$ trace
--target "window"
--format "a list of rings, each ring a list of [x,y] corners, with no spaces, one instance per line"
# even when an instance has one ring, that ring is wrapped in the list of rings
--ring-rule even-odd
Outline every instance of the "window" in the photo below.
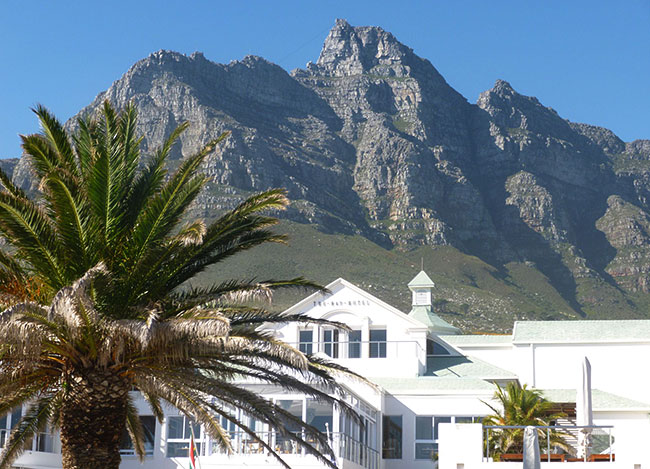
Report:
[[[318,401],[314,399],[307,399],[306,416],[306,423],[316,428],[321,432],[325,434],[333,430],[333,411],[332,404]]]
[[[430,292],[427,290],[417,290],[415,293],[415,304],[418,305],[429,305],[430,303]]]
[[[19,422],[22,415],[22,407],[18,406],[11,411],[11,413],[0,417],[0,448],[4,447],[9,435],[9,430],[14,428]]]
[[[450,352],[443,346],[437,342],[431,339],[427,339],[427,356],[438,355],[450,355]]]
[[[143,428],[145,454],[152,455],[154,450],[156,420],[154,416],[140,416],[140,421]],[[120,446],[120,454],[125,455],[134,455],[135,453],[133,442],[125,428]]]
[[[386,329],[376,329],[374,330],[370,330],[370,347],[369,354],[370,358],[386,358]]]
[[[348,358],[361,358],[361,330],[352,330],[348,332]]]
[[[294,440],[287,435],[280,432],[275,432],[275,450],[284,454],[296,454],[299,450],[299,448]],[[290,414],[302,421],[303,417],[303,400],[299,399],[282,399],[275,401],[275,404]],[[301,423],[288,421],[285,424],[285,428],[291,433],[300,436],[302,429]]]
[[[4,448],[8,436],[7,423],[7,415],[5,415],[0,418],[0,448]]]
[[[339,330],[335,329],[328,329],[323,331],[323,339],[324,353],[332,358],[339,358]]]
[[[382,457],[385,459],[402,459],[402,416],[387,416],[383,416],[383,430],[382,453]]]
[[[34,446],[34,450],[40,452],[54,453],[54,439],[50,428],[48,427],[46,432],[41,432],[36,434],[36,441]]]
[[[220,424],[223,429],[229,433],[230,438],[234,441],[238,434],[238,428],[234,422],[223,416],[221,416],[220,419]]]
[[[435,442],[434,433],[434,417],[428,416],[416,416],[416,428],[415,459],[422,460],[433,460],[437,452],[437,442]]]
[[[188,457],[191,436],[193,429],[195,442],[198,453],[201,454],[201,442],[199,441],[201,437],[201,429],[200,424],[193,422],[186,417],[182,416],[167,417],[167,457]]]
[[[22,416],[22,408],[23,407],[19,406],[15,408],[14,408],[11,413],[11,429],[15,428],[18,424]]]
[[[415,459],[422,460],[432,460],[437,459],[439,432],[439,424],[444,423],[480,423],[482,417],[468,416],[416,416],[415,441]]]
[[[339,447],[339,453],[342,458],[364,467],[369,468],[376,468],[376,460],[372,459],[371,454],[375,453],[377,449],[377,422],[376,424],[377,413],[373,408],[363,401],[352,395],[346,400],[357,412],[361,422],[357,419],[347,415],[343,412],[339,413],[339,429],[341,441]]]
[[[313,330],[299,330],[299,350],[306,354],[312,354],[313,346]]]
[[[416,419],[416,440],[433,440],[433,417],[422,417],[418,416]]]
[[[474,416],[456,416],[454,419],[456,424],[473,423],[481,423],[483,418],[482,417]]]
[[[439,424],[442,423],[451,423],[452,421],[452,417],[435,417],[434,430],[434,439],[438,441],[439,429]]]

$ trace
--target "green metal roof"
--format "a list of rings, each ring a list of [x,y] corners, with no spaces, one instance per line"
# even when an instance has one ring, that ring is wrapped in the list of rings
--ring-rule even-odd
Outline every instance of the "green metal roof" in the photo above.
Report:
[[[592,389],[592,406],[594,411],[619,410],[633,410],[650,411],[650,404],[637,401],[614,394],[596,389]],[[558,403],[576,403],[576,389],[540,389],[544,398],[550,401]]]
[[[417,320],[427,326],[429,330],[437,335],[443,334],[447,335],[460,334],[461,330],[445,321],[432,311],[430,306],[417,305],[412,307],[411,311],[409,312],[409,316]]]
[[[509,334],[505,335],[476,335],[439,335],[440,339],[452,345],[456,345],[460,346],[467,345],[478,345],[501,344],[512,344],[512,335]]]
[[[496,390],[496,386],[489,382],[480,379],[464,378],[441,378],[429,376],[409,378],[368,378],[373,382],[381,387],[385,390],[391,393],[396,393],[415,392],[421,394],[437,394],[453,392],[456,393],[466,393],[477,392],[481,394],[491,394]]]
[[[424,271],[420,271],[408,284],[408,287],[435,287],[434,282],[430,278]]]
[[[471,378],[498,380],[509,379],[517,379],[515,373],[503,369],[476,358],[463,356],[452,356],[446,357],[437,356],[427,358],[427,365],[426,376],[446,377]]]
[[[601,342],[622,341],[626,342],[639,341],[650,342],[650,320],[590,320],[586,321],[518,321],[514,324],[513,334],[513,343],[550,343]]]

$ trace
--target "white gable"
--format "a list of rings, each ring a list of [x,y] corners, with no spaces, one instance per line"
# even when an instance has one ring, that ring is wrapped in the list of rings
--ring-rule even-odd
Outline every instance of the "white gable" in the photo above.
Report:
[[[335,329],[328,325],[308,324],[300,325],[293,323],[278,327],[275,331],[277,337],[298,347],[300,343],[306,353],[320,353],[326,355],[353,370],[368,376],[416,376],[422,373],[426,364],[426,350],[427,326],[414,319],[343,279],[339,278],[326,286],[327,291],[314,293],[285,311],[289,314],[303,314],[310,317],[343,323],[352,330]]]
[[[392,325],[405,330],[414,331],[427,330],[425,325],[342,278],[338,278],[326,286],[327,292],[317,292],[307,297],[286,310],[287,313],[303,313],[315,318],[321,318],[343,322],[350,326],[367,318],[371,325]]]

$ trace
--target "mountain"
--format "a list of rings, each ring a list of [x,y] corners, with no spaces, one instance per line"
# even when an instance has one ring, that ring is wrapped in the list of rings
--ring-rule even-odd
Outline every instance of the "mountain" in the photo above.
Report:
[[[405,284],[423,262],[437,285],[437,307],[447,320],[468,330],[503,330],[513,319],[648,317],[650,282],[650,140],[623,142],[608,129],[568,121],[533,97],[524,96],[500,79],[472,105],[448,84],[429,61],[418,56],[389,33],[378,27],[354,27],[339,19],[327,37],[318,60],[290,73],[262,58],[249,56],[226,65],[211,62],[198,52],[189,56],[161,50],[140,61],[78,115],[90,116],[106,98],[119,108],[132,99],[138,109],[144,150],[155,148],[175,126],[188,119],[192,124],[173,153],[172,165],[227,129],[232,135],[208,160],[203,168],[212,180],[193,208],[193,216],[213,217],[251,193],[273,187],[286,187],[294,203],[282,216],[285,229],[294,234],[294,249],[269,247],[230,266],[228,271],[245,275],[307,274],[323,283],[342,275],[406,310],[409,299]],[[13,178],[27,188],[31,185],[25,161],[18,162]]]

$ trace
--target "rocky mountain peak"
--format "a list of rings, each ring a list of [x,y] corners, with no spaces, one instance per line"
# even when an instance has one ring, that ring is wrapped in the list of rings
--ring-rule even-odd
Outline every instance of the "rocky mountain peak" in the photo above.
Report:
[[[150,65],[165,65],[174,64],[199,57],[197,53],[192,54],[192,56],[188,57],[181,53],[169,50],[162,49],[152,53],[147,57],[135,63],[131,69],[135,69]]]
[[[353,27],[345,19],[337,19],[335,25],[328,34],[316,65],[319,71],[335,76],[349,76],[370,73],[383,76],[408,76],[414,61],[420,61],[409,47],[402,44],[390,33],[379,27]]]
[[[491,92],[503,97],[506,96],[512,96],[516,94],[515,90],[512,87],[510,83],[506,81],[501,79],[497,79],[494,86],[490,91]]]
[[[566,120],[559,116],[554,109],[542,105],[536,97],[523,95],[518,92],[506,81],[498,79],[492,89],[480,93],[477,103],[478,107],[487,112],[495,124],[504,129],[520,129],[543,135],[551,135],[566,140],[571,140],[575,139],[575,133]]]

